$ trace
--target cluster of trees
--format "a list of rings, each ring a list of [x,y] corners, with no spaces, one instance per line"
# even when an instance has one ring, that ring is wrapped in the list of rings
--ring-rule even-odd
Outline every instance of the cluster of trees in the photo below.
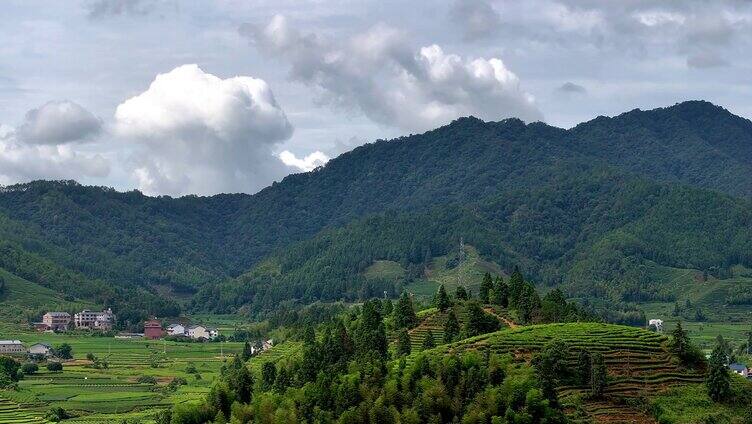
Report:
[[[394,306],[388,301],[370,300],[315,330],[311,325],[302,331],[303,353],[277,363],[265,362],[258,379],[254,380],[240,355],[223,369],[222,377],[202,403],[178,405],[159,418],[159,423],[181,424],[211,422],[264,423],[332,422],[345,423],[408,423],[461,421],[470,423],[503,422],[556,423],[565,421],[559,407],[545,397],[535,372],[526,365],[513,363],[512,358],[488,353],[469,353],[449,356],[425,354],[419,356],[409,366],[398,352],[389,350],[386,326],[400,326],[403,330],[414,324],[412,307],[409,297],[402,297]]]

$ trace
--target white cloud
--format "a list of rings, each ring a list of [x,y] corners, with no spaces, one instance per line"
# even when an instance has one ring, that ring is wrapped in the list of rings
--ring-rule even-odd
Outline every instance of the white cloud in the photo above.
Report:
[[[107,176],[110,170],[109,161],[99,154],[92,154],[82,153],[69,144],[28,144],[17,138],[17,131],[6,125],[0,125],[0,184],[4,185],[38,179],[79,179],[88,177],[99,178]]]
[[[120,104],[115,112],[115,127],[117,135],[139,146],[131,160],[132,177],[143,191],[150,194],[182,194],[187,193],[210,194],[221,192],[255,192],[286,173],[285,167],[273,154],[274,147],[291,136],[293,129],[281,107],[277,103],[270,88],[264,80],[243,76],[223,79],[203,71],[196,65],[183,65],[167,73],[158,75],[146,91]]]
[[[342,42],[336,42],[314,34],[305,35],[292,28],[284,16],[277,15],[264,28],[246,24],[239,31],[248,38],[263,52],[289,61],[291,78],[315,88],[320,101],[338,108],[359,111],[376,123],[406,130],[422,131],[444,124],[460,116],[471,115],[493,120],[508,117],[518,117],[528,122],[543,119],[532,96],[521,89],[518,77],[498,58],[463,58],[454,54],[447,54],[437,44],[414,50],[404,33],[381,23]]]
[[[289,167],[293,167],[305,172],[310,171],[318,167],[326,164],[330,159],[327,155],[320,151],[316,151],[302,158],[296,157],[292,152],[285,150],[280,153],[279,157],[282,162]]]
[[[36,144],[55,145],[62,144],[90,139],[100,133],[102,126],[102,121],[80,105],[70,101],[51,101],[26,113],[24,121],[16,130],[16,137],[21,141],[28,144]]]

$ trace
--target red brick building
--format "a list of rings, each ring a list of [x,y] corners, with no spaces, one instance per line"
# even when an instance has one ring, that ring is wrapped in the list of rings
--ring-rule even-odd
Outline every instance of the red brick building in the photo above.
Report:
[[[153,319],[145,322],[144,325],[144,337],[148,339],[159,339],[163,337],[164,333],[160,320]]]

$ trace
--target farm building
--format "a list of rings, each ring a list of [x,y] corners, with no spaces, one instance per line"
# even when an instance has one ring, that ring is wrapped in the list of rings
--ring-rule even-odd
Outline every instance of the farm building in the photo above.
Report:
[[[144,337],[148,339],[158,339],[163,337],[164,333],[160,320],[153,319],[145,322],[144,325]]]
[[[51,355],[52,349],[51,345],[44,343],[35,343],[29,347],[28,352],[31,355],[38,355],[47,357]]]
[[[0,354],[13,355],[22,355],[27,353],[27,349],[20,340],[0,340]]]
[[[65,312],[48,312],[43,315],[41,323],[35,323],[35,328],[39,331],[67,331],[71,321],[71,317],[69,313]]]
[[[652,327],[651,326],[655,327],[656,331],[657,332],[662,333],[663,331],[663,321],[660,319],[650,319],[648,325],[648,327]]]
[[[738,363],[733,363],[729,365],[729,369],[733,372],[746,378],[749,376],[749,370],[746,365]]]
[[[190,337],[194,339],[205,339],[207,340],[212,339],[218,336],[218,330],[214,328],[207,327],[200,325],[195,325],[187,327],[186,334]]]
[[[110,308],[101,312],[97,312],[88,310],[84,310],[74,315],[74,321],[76,328],[91,329],[106,331],[112,330],[115,320],[115,316]]]
[[[167,327],[167,334],[173,336],[185,336],[186,334],[186,327],[181,324],[180,324],[174,323],[176,324],[172,324]]]

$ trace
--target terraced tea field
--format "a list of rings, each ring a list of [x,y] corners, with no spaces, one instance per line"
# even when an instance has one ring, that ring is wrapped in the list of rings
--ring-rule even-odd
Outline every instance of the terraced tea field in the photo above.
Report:
[[[427,312],[419,315],[420,324],[407,332],[410,336],[411,350],[415,352],[420,351],[427,334],[430,331],[437,346],[443,344],[444,336],[444,328],[448,316],[448,312],[441,312],[434,308]],[[508,326],[509,319],[506,316],[506,312],[501,308],[489,305],[484,306],[485,311],[498,319],[502,328]],[[467,323],[467,313],[464,305],[455,304],[452,309],[457,317],[461,328]],[[395,344],[396,342],[396,333],[391,333],[390,337]]]
[[[28,410],[16,403],[0,397],[0,423],[7,424],[31,424],[48,423],[39,413]],[[2,396],[2,391],[0,391],[0,396]]]
[[[582,349],[603,354],[609,377],[605,402],[586,402],[584,408],[589,416],[599,422],[630,422],[631,417],[642,412],[608,400],[632,399],[657,393],[669,388],[687,384],[702,383],[703,375],[699,372],[682,368],[666,349],[667,338],[662,335],[637,328],[602,323],[572,323],[539,325],[504,330],[436,348],[439,353],[457,353],[489,350],[498,354],[510,354],[519,361],[529,361],[532,356],[553,340],[560,340],[569,347],[568,359],[570,367],[575,367],[578,353]],[[582,397],[587,391],[586,387],[569,386],[559,388],[559,395],[565,404],[568,399]],[[645,417],[645,421],[633,422],[652,422]]]
[[[303,342],[289,341],[274,346],[270,349],[258,355],[253,357],[248,361],[249,367],[254,373],[255,376],[260,376],[262,367],[264,363],[269,362],[277,363],[279,361],[302,353]]]
[[[242,349],[242,343],[185,343],[139,340],[121,340],[110,338],[77,335],[45,334],[40,335],[35,333],[22,336],[27,345],[41,339],[56,345],[64,342],[72,345],[75,360],[64,364],[64,371],[56,373],[48,372],[43,366],[37,374],[28,376],[19,383],[19,391],[0,391],[0,423],[44,422],[40,419],[51,407],[61,407],[76,417],[66,423],[99,423],[128,418],[143,423],[149,423],[157,411],[171,404],[201,399],[207,393],[223,362]],[[108,363],[108,369],[96,369],[86,358],[87,353],[92,353],[99,359]],[[176,377],[183,377],[189,383],[172,390],[167,386]],[[140,376],[154,377],[156,384],[137,382]],[[197,373],[187,373],[189,364],[196,369]],[[12,418],[20,421],[8,421]]]

